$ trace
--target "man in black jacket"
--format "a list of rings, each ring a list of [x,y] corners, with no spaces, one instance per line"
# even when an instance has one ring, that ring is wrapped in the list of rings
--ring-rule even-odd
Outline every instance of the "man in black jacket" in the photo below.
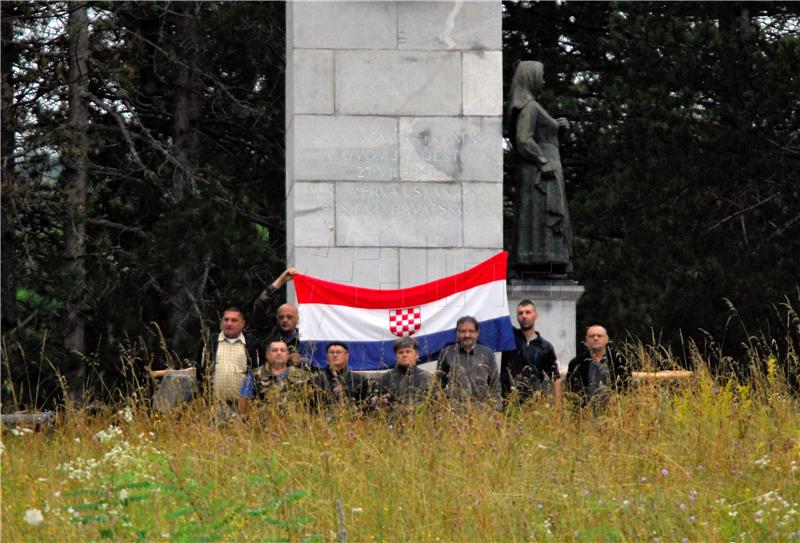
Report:
[[[328,366],[314,373],[312,382],[321,394],[321,403],[328,404],[346,403],[352,401],[361,402],[367,399],[369,392],[369,381],[365,378],[350,371],[347,366],[349,359],[349,347],[343,342],[334,341],[329,343],[326,351]]]
[[[503,397],[507,398],[513,393],[517,393],[517,401],[523,401],[529,398],[534,391],[541,390],[548,384],[552,384],[557,403],[561,394],[561,386],[560,377],[556,354],[552,344],[545,339],[534,329],[538,315],[535,304],[530,300],[521,300],[517,307],[517,319],[521,328],[514,330],[514,334],[516,346],[515,350],[503,352],[501,363],[501,380]]]
[[[293,304],[285,303],[278,307],[275,317],[275,326],[266,337],[278,337],[286,343],[289,349],[289,362],[291,366],[310,369],[310,361],[301,354],[299,330],[299,316],[297,308]],[[258,314],[263,313],[281,287],[291,280],[298,270],[289,267],[280,276],[261,293],[254,303],[254,312]]]
[[[431,388],[434,383],[433,375],[417,367],[419,356],[419,346],[416,340],[410,337],[405,337],[394,343],[394,349],[396,361],[396,367],[388,371],[381,376],[380,387],[382,393],[387,395],[389,402],[408,406],[425,401],[431,394]]]
[[[260,366],[264,358],[262,346],[257,338],[251,334],[245,334],[244,330],[247,322],[243,310],[235,306],[229,306],[223,313],[220,326],[221,330],[217,335],[210,336],[208,342],[201,345],[196,368],[198,384],[201,392],[210,392],[215,400],[222,401],[233,407],[238,400],[242,386],[249,371]]]
[[[566,378],[567,386],[570,391],[579,395],[582,405],[591,405],[593,409],[601,409],[605,406],[612,391],[619,392],[628,389],[631,379],[631,371],[625,359],[608,346],[609,338],[606,329],[599,325],[593,325],[586,330],[585,349],[570,361]]]

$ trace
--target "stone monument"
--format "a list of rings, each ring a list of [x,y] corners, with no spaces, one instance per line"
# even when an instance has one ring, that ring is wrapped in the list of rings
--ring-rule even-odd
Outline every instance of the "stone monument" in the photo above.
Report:
[[[286,136],[287,262],[302,271],[333,281],[377,288],[402,288],[463,271],[502,250],[502,200],[503,186],[501,2],[384,2],[296,1],[287,3]]]
[[[403,288],[461,272],[503,250],[503,184],[502,7],[500,1],[363,2],[301,1],[287,2],[286,137],[287,263],[312,275],[336,282],[378,288]],[[571,334],[558,334],[550,338],[574,337],[574,303]],[[295,299],[290,282],[289,300]],[[548,326],[543,312],[542,327]]]

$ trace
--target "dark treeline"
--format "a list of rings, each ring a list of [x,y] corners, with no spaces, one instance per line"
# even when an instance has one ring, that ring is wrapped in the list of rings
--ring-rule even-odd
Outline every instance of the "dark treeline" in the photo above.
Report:
[[[574,124],[561,148],[575,237],[575,276],[587,289],[579,305],[579,327],[603,322],[619,340],[627,333],[647,341],[656,340],[680,354],[690,338],[702,345],[710,337],[725,345],[728,354],[742,361],[748,334],[762,331],[776,340],[771,353],[787,363],[787,335],[796,337],[800,323],[783,304],[792,299],[797,310],[800,240],[800,5],[794,3],[602,2],[505,3],[504,28],[504,79],[507,90],[517,60],[541,60],[545,66],[544,107],[554,116],[567,116]],[[507,183],[508,210],[513,209],[513,183]],[[506,239],[515,223],[508,213]]]
[[[122,369],[120,359],[146,365],[168,352],[190,357],[205,326],[213,325],[223,304],[250,302],[282,266],[284,229],[283,172],[285,15],[282,3],[194,2],[2,2],[2,250],[2,312],[5,393],[12,381],[25,399],[53,400],[58,369],[78,400],[87,377],[92,390],[113,390]]]
[[[82,399],[84,382],[96,397],[113,398],[128,363],[140,369],[170,356],[192,357],[200,335],[217,321],[219,308],[228,303],[249,304],[284,266],[284,4],[275,2],[2,2],[2,276],[3,406],[60,402],[58,374],[64,375],[75,399]],[[730,337],[734,348],[744,340],[740,326],[731,337],[731,303],[751,327],[779,339],[773,352],[786,359],[785,337],[799,326],[772,307],[796,296],[800,240],[800,121],[798,114],[800,80],[800,10],[794,3],[520,3],[504,5],[505,84],[519,59],[537,59],[546,64],[544,107],[573,121],[571,135],[561,144],[575,236],[575,277],[588,289],[579,307],[579,326],[601,321],[619,338],[625,333],[675,346],[679,340]],[[257,316],[256,332],[267,327],[266,316]]]

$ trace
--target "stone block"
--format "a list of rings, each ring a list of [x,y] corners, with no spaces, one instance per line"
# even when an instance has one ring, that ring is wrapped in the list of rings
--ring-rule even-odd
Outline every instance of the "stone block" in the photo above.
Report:
[[[399,257],[400,281],[401,289],[439,279],[447,276],[463,272],[498,253],[501,249],[475,249],[453,248],[448,249],[426,248],[401,248]]]
[[[459,53],[433,52],[373,51],[336,51],[336,111],[340,114],[413,115],[458,115],[461,110],[461,90],[457,83],[461,81],[461,61]]]
[[[502,11],[500,2],[466,2],[446,1],[432,2],[398,2],[398,48],[403,49],[412,49],[435,50],[440,49],[463,50],[500,50],[502,46]]]
[[[400,179],[411,181],[438,181],[455,180],[503,182],[502,122],[500,118],[485,117],[450,118],[446,117],[408,117],[400,119]]]
[[[287,251],[289,251],[294,248],[295,244],[294,197],[294,182],[290,186],[287,178],[287,189],[285,201],[286,223]],[[291,261],[287,254],[287,262]]]
[[[287,12],[291,12],[286,21],[293,26],[287,26],[287,33],[292,35],[294,48],[339,49],[363,48],[380,49],[395,49],[397,44],[397,8],[395,2],[305,1],[287,2]]]
[[[341,182],[336,185],[336,244],[342,246],[444,247],[462,246],[462,197],[460,184],[454,183],[349,183]]]
[[[295,176],[294,166],[295,162],[294,128],[295,130],[294,116],[287,112],[286,116],[287,126],[286,124],[285,145],[285,186],[286,194],[287,196],[294,182]]]
[[[324,116],[296,115],[293,122],[292,141],[287,141],[287,149],[292,146],[294,178],[298,180],[364,180],[373,181],[398,179],[398,152],[397,119],[380,117]]]
[[[500,250],[503,244],[503,183],[463,183],[463,192],[464,247],[473,247],[496,248]]]
[[[394,248],[364,247],[353,248],[331,247],[305,248],[299,246],[295,251],[294,265],[303,273],[334,282],[373,288],[391,289],[398,288],[398,249]]]
[[[292,95],[291,110],[286,110],[296,114],[333,114],[334,108],[334,85],[333,70],[334,54],[332,50],[304,49],[294,49],[291,70],[287,70],[287,79],[291,75],[292,89],[287,88],[287,109],[290,105],[288,93]]]
[[[292,222],[293,238],[293,245],[297,247],[315,247],[333,245],[335,240],[334,231],[335,222],[334,211],[334,183],[318,183],[296,182],[286,206],[291,202],[291,208],[287,207],[287,219]]]
[[[481,52],[464,52],[463,57],[463,69],[462,73],[463,89],[463,115],[471,115],[503,116],[503,99],[502,92],[503,88],[502,75],[502,53],[498,51],[483,51]]]

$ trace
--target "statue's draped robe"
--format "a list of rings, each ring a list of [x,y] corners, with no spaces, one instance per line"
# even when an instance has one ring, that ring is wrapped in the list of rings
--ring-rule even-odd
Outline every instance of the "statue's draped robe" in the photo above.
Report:
[[[517,173],[516,198],[516,226],[514,238],[514,263],[519,270],[530,270],[564,272],[571,271],[572,233],[565,192],[565,183],[560,159],[558,135],[559,123],[547,113],[533,96],[543,86],[543,65],[535,61],[525,61],[519,65],[512,81],[507,120],[512,144],[520,159]],[[552,175],[543,175],[542,167],[552,170]]]

